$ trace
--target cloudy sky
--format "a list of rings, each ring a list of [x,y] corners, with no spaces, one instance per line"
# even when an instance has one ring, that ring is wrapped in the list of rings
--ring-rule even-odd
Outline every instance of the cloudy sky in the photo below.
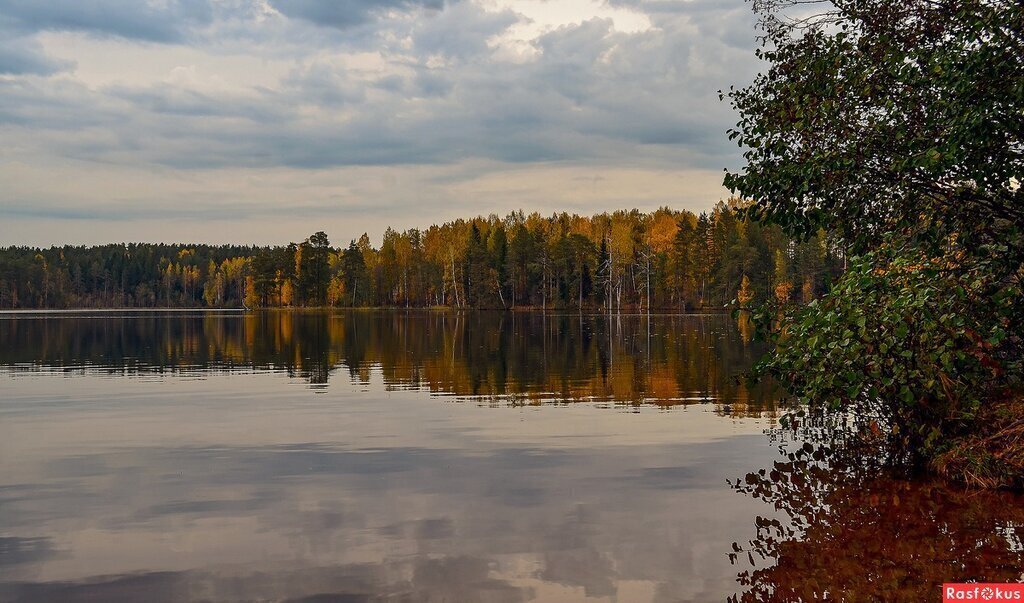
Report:
[[[375,242],[386,225],[404,228],[460,217],[517,209],[590,213],[619,208],[707,208],[727,193],[721,186],[723,167],[737,167],[740,152],[724,135],[736,119],[716,91],[748,82],[756,72],[754,15],[742,0],[82,0],[0,0],[0,244],[96,243],[114,241],[287,242],[324,229],[338,245],[368,230]]]

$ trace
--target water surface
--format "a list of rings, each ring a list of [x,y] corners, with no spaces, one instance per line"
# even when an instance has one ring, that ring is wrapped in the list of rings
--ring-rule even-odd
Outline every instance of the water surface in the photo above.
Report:
[[[842,537],[895,520],[891,504],[844,509],[842,483],[829,503],[786,509],[778,500],[798,501],[773,478],[754,496],[739,493],[726,481],[781,461],[774,441],[763,432],[775,424],[778,394],[768,385],[752,386],[735,377],[761,355],[746,326],[724,316],[595,316],[483,313],[378,312],[266,313],[132,313],[17,315],[0,318],[0,601],[652,601],[772,600],[780,582],[812,594],[828,587],[786,568],[807,565],[808,549],[835,543],[829,518],[813,517],[818,533],[799,525],[801,510],[824,509],[861,514]],[[908,519],[920,546],[941,544],[950,515],[959,518],[957,543],[988,539],[977,573],[1004,576],[1020,563],[1019,498],[996,498],[1001,514],[941,503],[942,517],[917,512]],[[761,521],[785,522],[787,547],[762,561]],[[852,575],[868,576],[868,562],[877,551],[847,551]],[[938,573],[962,566],[968,551],[927,565]],[[912,484],[906,498],[919,501],[924,486]],[[913,556],[900,553],[886,567],[912,562]],[[736,542],[753,563],[735,558]],[[933,585],[907,579],[918,590]],[[989,510],[994,500],[974,498]]]

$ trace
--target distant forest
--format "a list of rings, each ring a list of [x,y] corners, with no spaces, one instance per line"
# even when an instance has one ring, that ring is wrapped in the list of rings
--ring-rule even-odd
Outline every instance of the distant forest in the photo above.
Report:
[[[769,299],[806,301],[820,295],[842,270],[844,253],[824,231],[803,241],[789,238],[778,228],[742,219],[741,203],[731,199],[700,215],[663,208],[647,214],[634,210],[586,216],[562,213],[547,217],[518,211],[501,218],[494,215],[399,232],[388,227],[379,248],[374,248],[366,234],[344,247],[332,247],[326,234],[318,231],[303,242],[275,247],[139,243],[41,248],[0,247],[0,308],[220,307],[411,307],[587,309],[592,310],[690,310],[723,306],[734,299],[745,305]]]

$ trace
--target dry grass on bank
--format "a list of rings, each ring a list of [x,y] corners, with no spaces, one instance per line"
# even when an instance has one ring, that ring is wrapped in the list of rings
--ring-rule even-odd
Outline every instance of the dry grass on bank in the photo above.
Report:
[[[931,461],[931,468],[938,474],[948,480],[975,487],[1024,490],[1024,394],[1017,394],[984,410],[978,422],[983,428],[979,434],[961,440],[953,448]]]

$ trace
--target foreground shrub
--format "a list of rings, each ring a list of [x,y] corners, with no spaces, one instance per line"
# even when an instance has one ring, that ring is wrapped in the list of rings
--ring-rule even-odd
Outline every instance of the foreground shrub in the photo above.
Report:
[[[974,473],[976,482],[1012,483],[1024,448],[1024,416],[1019,405],[1009,403],[1021,388],[1022,311],[1024,307],[1019,270],[1008,272],[997,254],[960,253],[954,245],[938,256],[913,248],[884,247],[855,259],[825,297],[800,308],[766,307],[758,317],[759,323],[777,343],[775,351],[764,359],[759,368],[775,376],[813,405],[826,406],[876,421],[875,425],[901,453],[902,459],[921,466],[941,458],[945,470],[963,476]],[[992,454],[994,445],[1007,449]],[[991,437],[1009,428],[1001,437]]]

